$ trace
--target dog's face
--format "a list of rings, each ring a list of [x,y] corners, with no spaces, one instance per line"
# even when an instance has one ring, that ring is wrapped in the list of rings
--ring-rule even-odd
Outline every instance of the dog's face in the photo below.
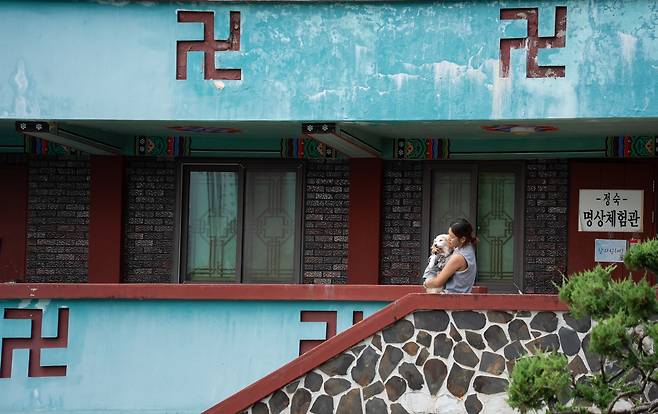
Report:
[[[452,253],[452,249],[449,244],[449,236],[446,234],[440,234],[435,237],[435,238],[433,242],[433,247],[435,247],[441,251],[444,255],[448,255]]]

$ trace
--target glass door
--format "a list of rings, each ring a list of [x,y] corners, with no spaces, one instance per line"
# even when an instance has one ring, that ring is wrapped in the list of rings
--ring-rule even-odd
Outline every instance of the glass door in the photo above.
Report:
[[[424,245],[421,246],[421,264],[425,265],[431,241],[437,234],[446,233],[451,222],[459,218],[465,218],[473,224],[479,241],[476,247],[478,273],[476,284],[487,286],[490,292],[500,292],[515,293],[522,289],[523,274],[522,257],[522,212],[523,204],[522,171],[521,164],[475,163],[470,165],[460,165],[432,164],[427,167],[428,176],[424,190],[426,195],[424,211],[429,213],[424,215],[423,234]]]
[[[514,284],[515,252],[516,235],[514,230],[515,218],[515,196],[516,178],[514,172],[500,171],[498,172],[480,172],[478,179],[478,198],[477,233],[479,240],[477,248],[478,284],[485,285],[492,291],[504,291]]]
[[[432,174],[431,209],[430,240],[434,238],[437,234],[447,233],[449,224],[457,218],[466,218],[472,222],[475,217],[475,210],[472,200],[476,184],[472,170],[468,169],[466,170],[435,170]]]

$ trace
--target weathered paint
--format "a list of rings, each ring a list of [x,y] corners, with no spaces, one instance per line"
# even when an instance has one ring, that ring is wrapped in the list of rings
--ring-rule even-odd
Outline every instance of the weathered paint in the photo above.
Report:
[[[5,309],[43,309],[42,337],[57,337],[58,308],[69,308],[68,345],[63,349],[42,349],[41,365],[66,365],[66,376],[28,377],[28,350],[13,351],[13,366],[10,378],[0,378],[0,413],[24,413],[42,410],[65,413],[97,411],[119,413],[154,412],[199,413],[298,356],[300,339],[324,339],[325,329],[324,323],[300,322],[300,311],[305,310],[337,311],[337,332],[342,331],[352,325],[353,311],[363,311],[365,318],[383,307],[387,302],[286,301],[81,300],[8,300],[0,301],[0,338],[30,338],[30,321],[25,319],[3,319]]]
[[[28,350],[14,350],[10,378],[0,378],[0,413],[25,413],[39,411],[137,413],[155,412],[199,413],[290,362],[295,367],[304,367],[334,354],[373,329],[377,330],[415,309],[508,309],[511,298],[517,310],[555,310],[564,308],[555,296],[465,295],[440,295],[408,294],[400,299],[402,292],[423,291],[419,286],[248,286],[96,285],[5,284],[0,289],[0,339],[31,338],[30,319],[8,319],[6,309],[42,312],[41,338],[63,338],[66,348],[41,349],[40,365],[66,367],[65,375],[49,376],[28,376]],[[297,359],[300,340],[324,338],[326,324],[318,322],[302,322],[301,311],[336,311],[336,332],[346,331],[359,316],[355,311],[363,312],[363,321],[346,336],[337,336],[330,346],[308,352],[304,358]],[[280,377],[269,375],[259,386],[269,386],[298,371],[293,370]],[[67,335],[63,336],[60,309],[66,309]],[[368,318],[395,298],[395,304],[373,318]]]
[[[280,3],[171,3],[3,1],[0,17],[0,118],[167,120],[459,120],[632,117],[658,117],[658,37],[658,4],[651,0],[629,2],[580,0],[563,2],[539,1],[530,4],[513,1],[506,2]],[[229,11],[240,11],[240,51],[216,53],[218,68],[241,68],[241,80],[204,81],[202,53],[189,53],[187,80],[176,80],[176,41],[201,39],[202,24],[177,22],[177,10],[215,11],[215,38],[227,40]],[[538,50],[539,65],[565,66],[564,78],[526,78],[525,50],[512,49],[509,78],[499,76],[500,38],[526,37],[525,20],[500,20],[500,8],[539,7],[538,36],[554,37],[555,6],[567,6],[566,47]]]

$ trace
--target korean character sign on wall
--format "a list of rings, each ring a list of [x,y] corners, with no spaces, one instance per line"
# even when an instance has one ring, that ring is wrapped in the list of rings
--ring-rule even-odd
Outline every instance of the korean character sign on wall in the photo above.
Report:
[[[580,189],[579,194],[579,210],[578,231],[589,232],[643,232],[643,190],[600,190]]]

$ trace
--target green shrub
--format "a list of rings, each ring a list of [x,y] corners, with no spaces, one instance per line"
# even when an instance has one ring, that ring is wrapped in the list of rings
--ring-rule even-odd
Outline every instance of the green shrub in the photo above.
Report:
[[[635,245],[629,249],[624,259],[625,266],[630,270],[636,270],[647,269],[655,274],[658,274],[658,239],[652,239]]]
[[[658,313],[658,306],[655,289],[644,279],[637,283],[629,279],[618,281],[612,279],[613,266],[603,267],[598,265],[592,269],[571,275],[559,289],[559,298],[568,304],[575,317],[589,316],[596,322],[591,331],[589,351],[598,354],[601,359],[601,370],[576,379],[568,372],[566,355],[555,353],[522,357],[516,363],[510,375],[508,401],[511,407],[519,409],[522,413],[546,408],[552,413],[589,413],[593,407],[605,413],[611,413],[616,402],[623,399],[633,405],[632,412],[643,413],[658,412],[658,401],[648,401],[646,397],[648,388],[652,383],[658,386],[658,356],[654,351],[654,344],[658,344],[658,323],[652,320]],[[625,257],[625,265],[632,270],[646,269],[654,272],[658,271],[658,241],[650,240],[631,247]]]
[[[549,354],[540,354],[519,359],[516,363],[511,374],[510,385],[508,390],[509,400],[514,402],[513,406],[524,413],[530,410],[538,410],[546,406],[553,410],[559,404],[560,396],[568,396],[571,380],[567,368],[567,358],[563,355],[553,353]]]

